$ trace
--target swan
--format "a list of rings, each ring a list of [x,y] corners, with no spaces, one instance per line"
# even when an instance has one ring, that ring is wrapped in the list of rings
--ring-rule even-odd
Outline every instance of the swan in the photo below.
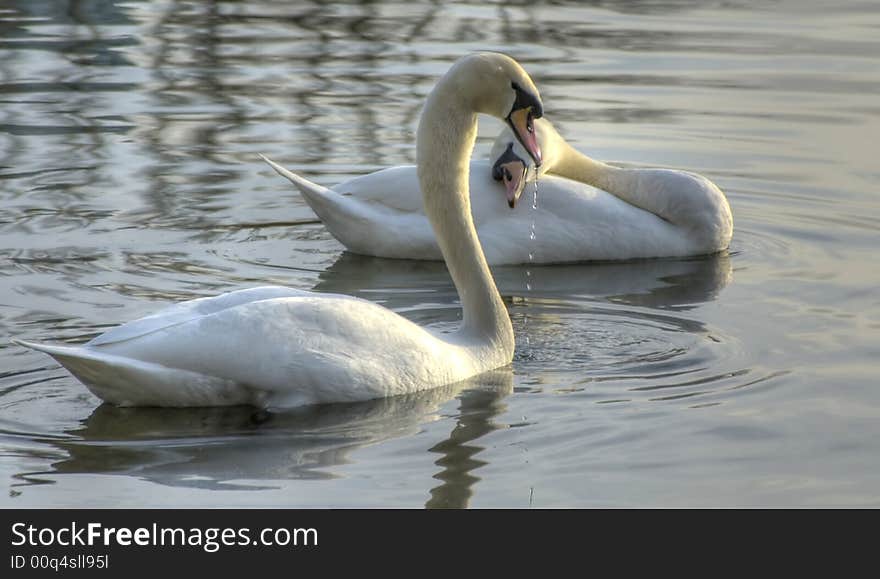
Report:
[[[727,248],[732,234],[732,217],[726,197],[710,180],[696,174],[668,169],[618,168],[593,160],[572,148],[546,119],[539,119],[533,124],[543,159],[537,174],[540,178],[540,199],[536,207],[515,205],[526,184],[536,179],[535,164],[522,160],[528,156],[508,128],[494,142],[489,163],[471,162],[471,210],[486,257],[491,265],[558,263],[664,257],[679,257],[714,253]],[[418,183],[413,166],[392,167],[352,179],[331,188],[320,186],[264,157],[274,170],[295,184],[331,234],[353,253],[379,257],[430,260],[442,258],[418,199]],[[507,190],[492,186],[491,180],[503,181]]]
[[[559,206],[553,204],[562,189],[581,200],[569,204],[574,216],[581,219],[584,230],[580,236],[571,230],[569,242],[580,245],[583,259],[606,260],[699,255],[716,253],[727,248],[732,237],[733,221],[729,204],[723,192],[706,177],[692,172],[666,168],[618,167],[592,159],[567,143],[548,119],[542,118],[534,122],[544,161],[537,165],[529,161],[527,154],[506,126],[496,139],[489,157],[495,161],[492,177],[505,183],[509,201],[513,206],[524,189],[523,181],[540,181],[540,205]],[[548,174],[568,179],[545,182]],[[572,254],[560,246],[555,253],[560,256]]]
[[[247,404],[265,408],[289,407],[330,402],[352,402],[410,393],[453,383],[511,363],[514,347],[512,324],[486,262],[471,218],[468,189],[469,159],[475,143],[478,113],[491,114],[510,124],[538,166],[542,157],[533,131],[533,119],[543,115],[539,93],[528,75],[512,58],[496,53],[480,53],[461,58],[441,77],[426,100],[416,134],[418,178],[426,213],[462,302],[463,322],[454,333],[436,334],[373,302],[345,295],[322,294],[276,286],[257,287],[179,303],[150,316],[118,326],[78,347],[17,341],[22,345],[51,355],[101,399],[119,406],[219,406]]]

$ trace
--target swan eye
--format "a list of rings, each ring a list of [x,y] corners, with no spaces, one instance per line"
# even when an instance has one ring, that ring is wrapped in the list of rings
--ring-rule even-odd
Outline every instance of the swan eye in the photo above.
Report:
[[[515,101],[508,116],[521,109],[528,109],[533,118],[541,118],[543,115],[543,108],[541,103],[537,97],[529,92],[525,91],[517,82],[512,81],[511,86],[515,93]]]
[[[514,143],[510,142],[505,151],[496,161],[492,168],[492,176],[495,181],[501,181],[505,179],[509,180],[513,179],[509,171],[504,165],[512,161],[517,161],[522,162],[519,156],[514,153],[513,150]]]

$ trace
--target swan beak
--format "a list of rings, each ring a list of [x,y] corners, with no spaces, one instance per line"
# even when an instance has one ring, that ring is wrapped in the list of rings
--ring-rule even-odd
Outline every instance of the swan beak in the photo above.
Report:
[[[506,188],[506,195],[509,207],[514,208],[525,187],[527,167],[520,159],[506,163],[499,166],[502,175],[502,179]]]
[[[534,116],[530,107],[513,110],[507,118],[508,123],[519,141],[535,162],[536,167],[540,167],[542,160],[541,153],[534,127]]]

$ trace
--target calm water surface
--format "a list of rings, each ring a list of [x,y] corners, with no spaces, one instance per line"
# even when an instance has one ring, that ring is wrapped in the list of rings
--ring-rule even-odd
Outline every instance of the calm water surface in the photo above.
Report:
[[[880,506],[880,293],[877,137],[880,133],[880,17],[874,2],[721,2],[635,1],[514,5],[498,3],[379,3],[326,6],[298,2],[50,1],[18,0],[0,6],[0,475],[3,506],[405,507],[698,506]],[[470,382],[409,397],[264,415],[249,409],[120,409],[104,405],[48,357],[11,345],[9,338],[82,342],[110,327],[153,312],[171,302],[267,283],[366,297],[434,328],[453,327],[459,316],[457,297],[443,264],[372,259],[350,255],[325,231],[296,192],[256,157],[262,152],[326,185],[387,166],[415,162],[414,134],[423,97],[457,57],[480,48],[506,51],[522,62],[541,89],[548,115],[574,145],[595,157],[620,163],[686,168],[709,176],[729,194],[736,230],[729,252],[704,259],[494,269],[519,339],[513,365]],[[483,118],[476,155],[484,156],[501,124]]]

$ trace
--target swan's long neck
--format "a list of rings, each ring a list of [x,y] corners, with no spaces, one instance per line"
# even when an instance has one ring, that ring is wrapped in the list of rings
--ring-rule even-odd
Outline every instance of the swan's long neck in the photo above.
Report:
[[[584,183],[603,190],[634,206],[654,214],[673,223],[684,219],[680,211],[673,211],[668,194],[664,195],[662,188],[657,188],[657,174],[641,168],[619,168],[593,159],[574,148],[558,136],[557,149],[558,157],[553,166],[552,171],[561,176]]]
[[[547,169],[561,176],[588,184],[603,190],[636,207],[649,212],[676,226],[687,230],[696,244],[714,251],[719,247],[726,247],[732,232],[732,216],[725,196],[712,182],[702,176],[677,170],[646,168],[619,168],[590,158],[577,150],[566,142],[557,133],[553,143],[556,155],[552,168]]]
[[[469,188],[469,163],[477,132],[477,115],[448,77],[444,77],[429,96],[422,114],[417,135],[417,156],[418,172],[426,214],[432,225],[437,241],[461,300],[463,309],[463,324],[460,332],[465,337],[472,337],[489,345],[491,351],[505,358],[503,364],[512,360],[514,345],[513,329],[505,306],[496,287],[481,247],[471,215]]]
[[[608,189],[615,188],[617,179],[621,170],[605,163],[595,160],[577,150],[558,136],[558,141],[554,144],[557,156],[550,169],[553,173],[566,178],[577,181],[605,190],[613,194],[618,194]]]

